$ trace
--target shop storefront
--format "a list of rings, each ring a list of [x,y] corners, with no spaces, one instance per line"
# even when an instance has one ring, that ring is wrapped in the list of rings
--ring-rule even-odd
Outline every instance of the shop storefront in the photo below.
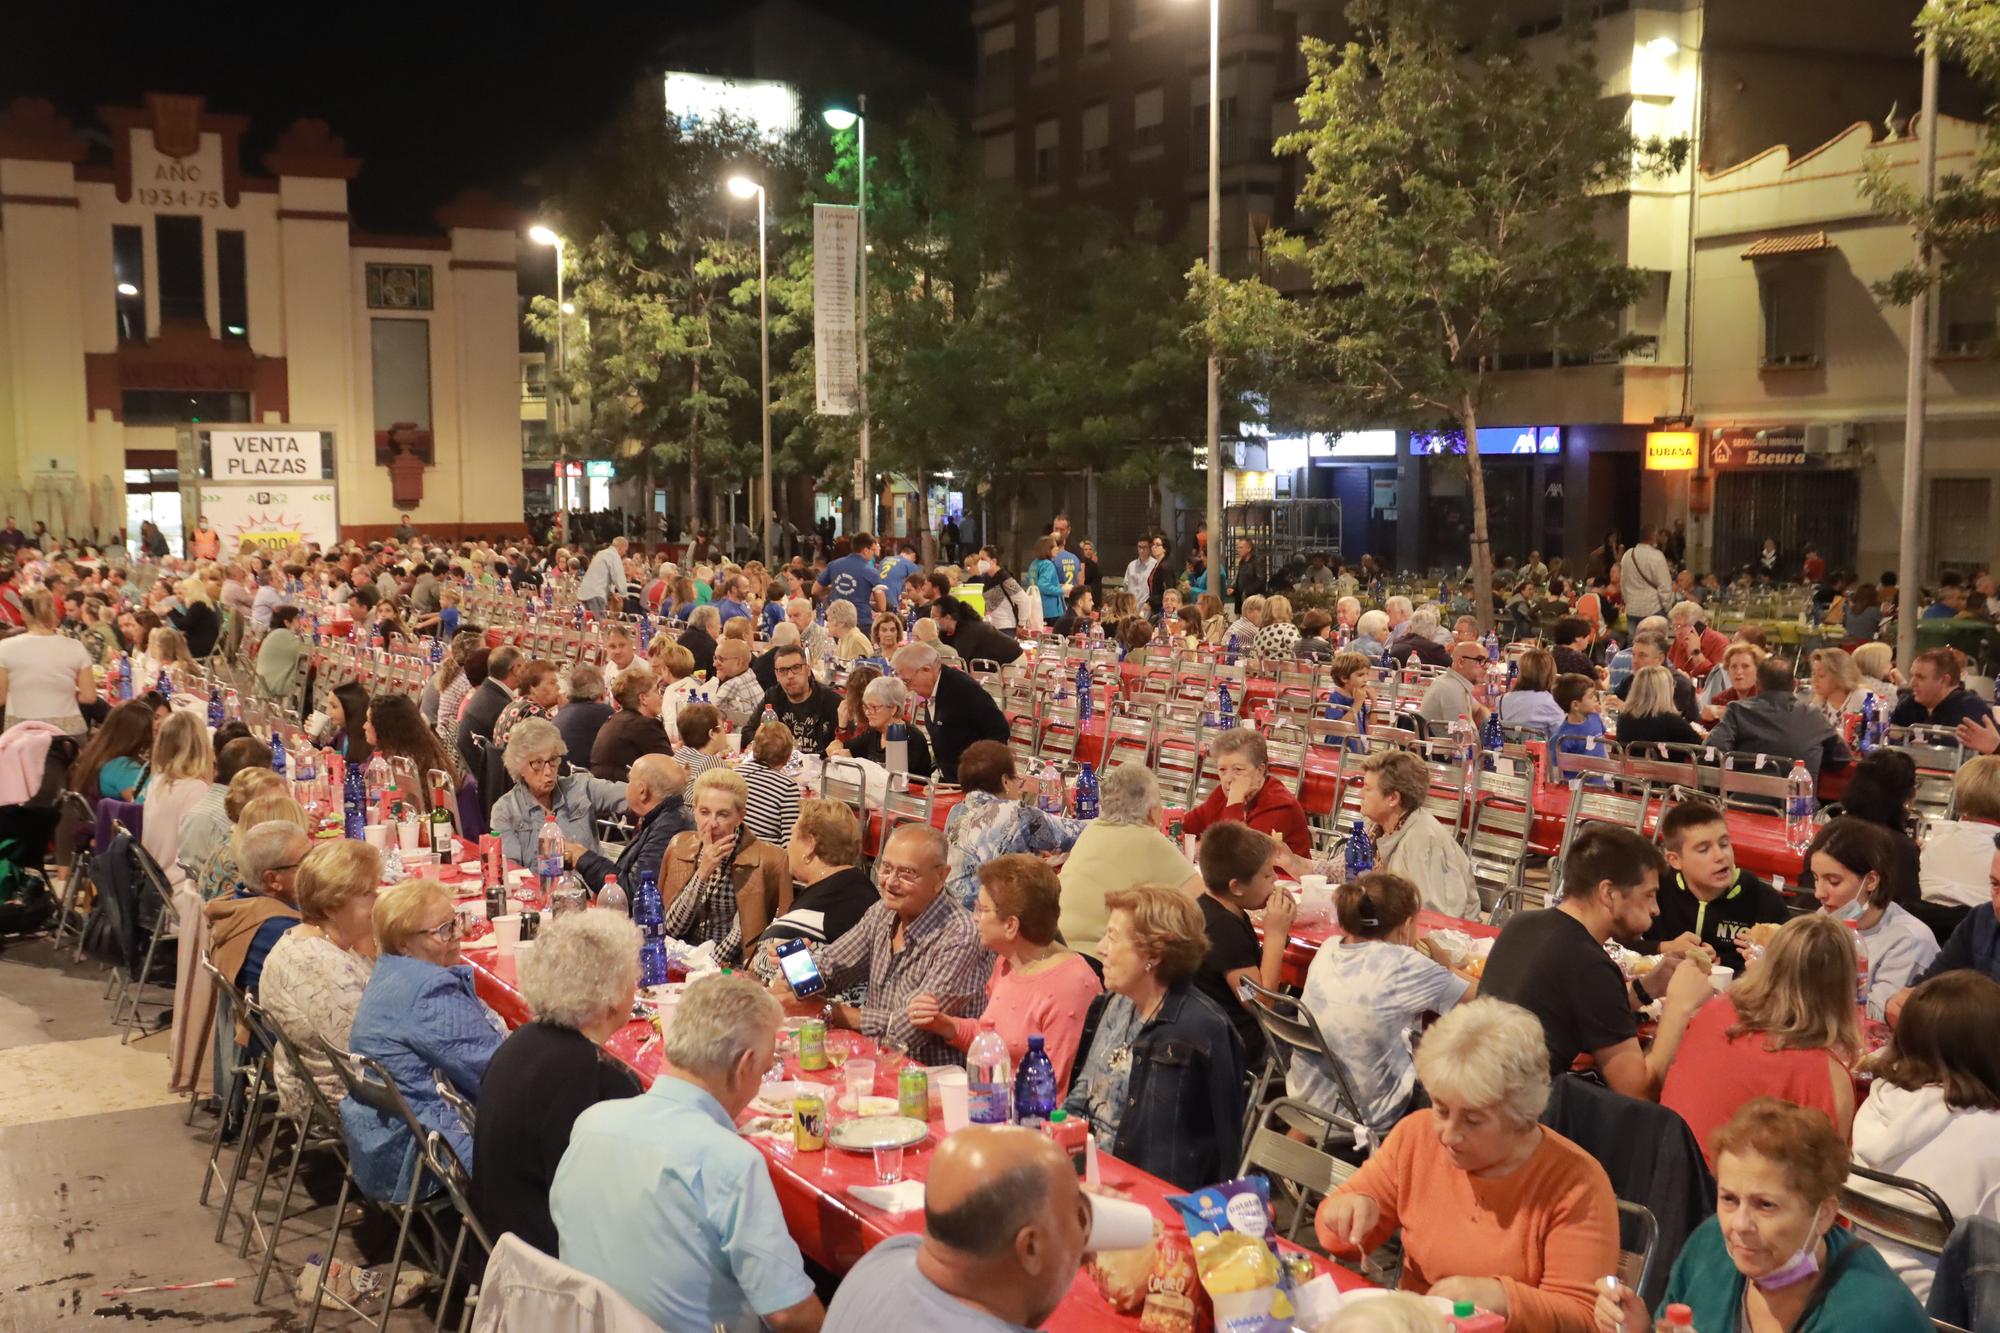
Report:
[[[1795,573],[1806,545],[1816,546],[1830,568],[1853,567],[1858,554],[1860,470],[1810,448],[1805,426],[1713,428],[1706,434],[1707,466],[1713,483],[1712,568],[1726,574],[1754,564],[1766,538],[1775,540],[1787,573]]]
[[[1552,425],[1481,426],[1479,436],[1488,528],[1495,564],[1509,558],[1524,563],[1532,551],[1548,557],[1564,552],[1566,535],[1565,427]],[[1421,539],[1424,557],[1420,567],[1464,566],[1470,560],[1473,509],[1465,437],[1460,431],[1410,433],[1408,452],[1422,479]]]

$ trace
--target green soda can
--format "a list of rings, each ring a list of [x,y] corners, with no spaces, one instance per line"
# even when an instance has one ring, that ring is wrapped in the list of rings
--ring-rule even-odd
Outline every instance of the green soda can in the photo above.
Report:
[[[824,1020],[815,1018],[804,1021],[799,1028],[797,1053],[798,1065],[801,1071],[822,1071],[828,1068],[826,1041],[826,1025]]]
[[[926,1123],[929,1119],[928,1078],[924,1067],[910,1062],[902,1070],[898,1079],[898,1101],[900,1115]]]

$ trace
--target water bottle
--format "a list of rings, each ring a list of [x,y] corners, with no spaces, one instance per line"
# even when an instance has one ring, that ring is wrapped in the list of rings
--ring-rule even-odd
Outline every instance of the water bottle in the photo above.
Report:
[[[760,719],[760,725],[779,721],[779,717],[773,705],[766,703],[763,709]]]
[[[1850,938],[1855,950],[1857,963],[1856,1005],[1865,1008],[1868,1001],[1871,979],[1871,966],[1866,946],[1857,921],[1847,921],[1843,923],[1851,932]]]
[[[1500,654],[1499,643],[1496,634],[1489,630],[1484,636],[1483,643],[1486,650],[1489,662],[1498,662]]]
[[[1057,1104],[1057,1088],[1052,1063],[1044,1048],[1044,1037],[1040,1034],[1031,1034],[1028,1039],[1028,1049],[1013,1081],[1014,1122],[1023,1127],[1040,1130],[1054,1112]]]
[[[208,726],[212,729],[220,727],[224,720],[224,706],[221,686],[212,683],[209,695],[206,716]]]
[[[1346,879],[1351,882],[1373,868],[1375,863],[1375,851],[1372,839],[1368,834],[1363,820],[1355,819],[1345,851],[1345,863]]]
[[[604,883],[595,900],[595,906],[602,909],[607,909],[630,916],[630,908],[627,896],[619,884],[615,873],[606,875]]]
[[[648,652],[654,631],[652,618],[650,614],[642,611],[638,624],[638,645],[641,653]]]
[[[1856,734],[1856,750],[1861,754],[1867,754],[1875,745],[1874,733],[1878,709],[1875,695],[1871,692],[1864,694],[1860,715],[1860,721]]]
[[[1816,832],[1813,819],[1816,802],[1816,789],[1811,776],[1802,760],[1795,760],[1787,780],[1787,794],[1785,808],[1785,832],[1787,845],[1793,851],[1802,855],[1811,844]]]
[[[1693,1321],[1691,1308],[1685,1304],[1675,1303],[1666,1306],[1659,1321],[1655,1325],[1655,1333],[1697,1333]]]
[[[902,721],[891,722],[886,732],[884,749],[885,765],[889,772],[907,774],[909,770],[909,755],[908,728]]]
[[[1078,819],[1095,819],[1099,813],[1098,782],[1092,762],[1084,762],[1076,781],[1072,815]]]
[[[1451,744],[1451,752],[1455,762],[1469,770],[1475,761],[1478,733],[1467,714],[1461,713],[1451,725],[1448,733]]]
[[[160,669],[156,681],[156,687],[163,700],[171,701],[173,690],[169,667],[163,664]]]
[[[431,640],[429,647],[429,663],[434,667],[441,664],[444,652],[444,643],[442,637],[436,637]]]
[[[1218,683],[1217,690],[1218,727],[1224,730],[1232,729],[1235,724],[1235,709],[1230,690],[1226,683]]]
[[[129,654],[120,658],[117,672],[116,695],[121,702],[131,700],[133,696],[132,671],[131,660]]]
[[[536,837],[534,867],[544,902],[549,901],[563,874],[563,836],[560,828],[555,822],[552,814],[546,813]]]
[[[993,1018],[980,1019],[980,1030],[967,1051],[969,1121],[974,1124],[1005,1125],[1011,1123],[1013,1082],[1010,1058],[1005,1042],[996,1031]]]
[[[1505,743],[1497,710],[1489,713],[1481,737],[1482,761],[1484,769],[1489,772],[1495,771],[1496,756]]]
[[[1064,806],[1064,782],[1060,770],[1052,759],[1044,763],[1040,776],[1040,790],[1038,804],[1045,813],[1061,816]]]
[[[641,871],[637,895],[632,905],[632,919],[641,928],[643,937],[640,955],[641,984],[648,987],[666,984],[668,977],[667,959],[664,945],[663,902],[657,887],[657,871],[649,869]]]
[[[271,770],[282,777],[287,772],[286,751],[279,731],[273,730],[270,742]]]
[[[364,789],[367,802],[367,811],[373,822],[387,823],[385,803],[391,786],[390,768],[383,756],[378,753],[370,758],[364,769]]]
[[[317,648],[321,643],[321,629],[319,617],[315,614],[310,617],[311,643]]]
[[[580,599],[575,605],[573,620],[575,629],[581,630],[585,627],[587,611]]]
[[[342,796],[344,835],[347,841],[364,842],[366,818],[366,798],[361,767],[348,764],[345,771]]]
[[[1091,721],[1093,705],[1091,675],[1088,664],[1079,664],[1076,675],[1076,685],[1078,700],[1078,712],[1079,724]]]
[[[548,896],[548,911],[551,918],[585,910],[591,904],[591,895],[586,883],[576,871],[566,871],[559,878],[555,887]]]

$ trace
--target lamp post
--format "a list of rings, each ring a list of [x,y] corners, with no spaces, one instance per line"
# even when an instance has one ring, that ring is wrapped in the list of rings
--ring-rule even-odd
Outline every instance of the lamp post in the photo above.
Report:
[[[1206,447],[1207,457],[1205,515],[1208,537],[1206,564],[1207,590],[1221,598],[1223,590],[1222,577],[1222,466],[1219,434],[1220,412],[1219,362],[1211,335],[1206,365]],[[1219,86],[1219,0],[1209,0],[1207,265],[1212,275],[1220,276],[1220,109]]]
[[[823,114],[824,123],[837,132],[854,126],[857,132],[858,170],[857,195],[857,262],[859,293],[856,321],[858,361],[857,399],[860,418],[857,471],[854,488],[861,530],[875,532],[870,464],[871,445],[867,382],[868,360],[867,326],[868,316],[866,202],[866,98],[861,94],[857,99],[857,109],[829,108]]]
[[[767,568],[773,563],[771,490],[772,484],[771,412],[770,402],[766,246],[767,196],[763,186],[747,177],[735,176],[728,181],[728,189],[738,198],[746,199],[754,197],[757,201],[760,347],[760,404],[762,431],[762,459],[761,490],[763,513],[759,515],[763,556]]]
[[[537,244],[553,247],[555,253],[557,318],[556,329],[557,373],[559,377],[566,376],[565,304],[563,297],[563,265],[564,243],[560,235],[545,224],[536,224],[529,229],[529,238]],[[564,475],[567,447],[562,437],[567,425],[566,392],[556,399],[556,420],[551,423],[558,435],[558,462],[556,468],[556,501],[559,514],[568,514],[567,479]]]

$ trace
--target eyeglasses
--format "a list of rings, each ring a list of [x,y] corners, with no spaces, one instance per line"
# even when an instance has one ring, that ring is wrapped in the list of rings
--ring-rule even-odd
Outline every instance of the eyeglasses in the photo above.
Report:
[[[448,943],[458,940],[462,934],[462,924],[455,914],[438,925],[419,932],[431,937],[440,943]]]
[[[878,877],[884,881],[915,882],[939,867],[909,867],[886,862],[878,862]]]
[[[541,772],[546,771],[553,771],[559,768],[561,761],[561,756],[552,756],[548,757],[528,760],[523,763],[524,770]]]

